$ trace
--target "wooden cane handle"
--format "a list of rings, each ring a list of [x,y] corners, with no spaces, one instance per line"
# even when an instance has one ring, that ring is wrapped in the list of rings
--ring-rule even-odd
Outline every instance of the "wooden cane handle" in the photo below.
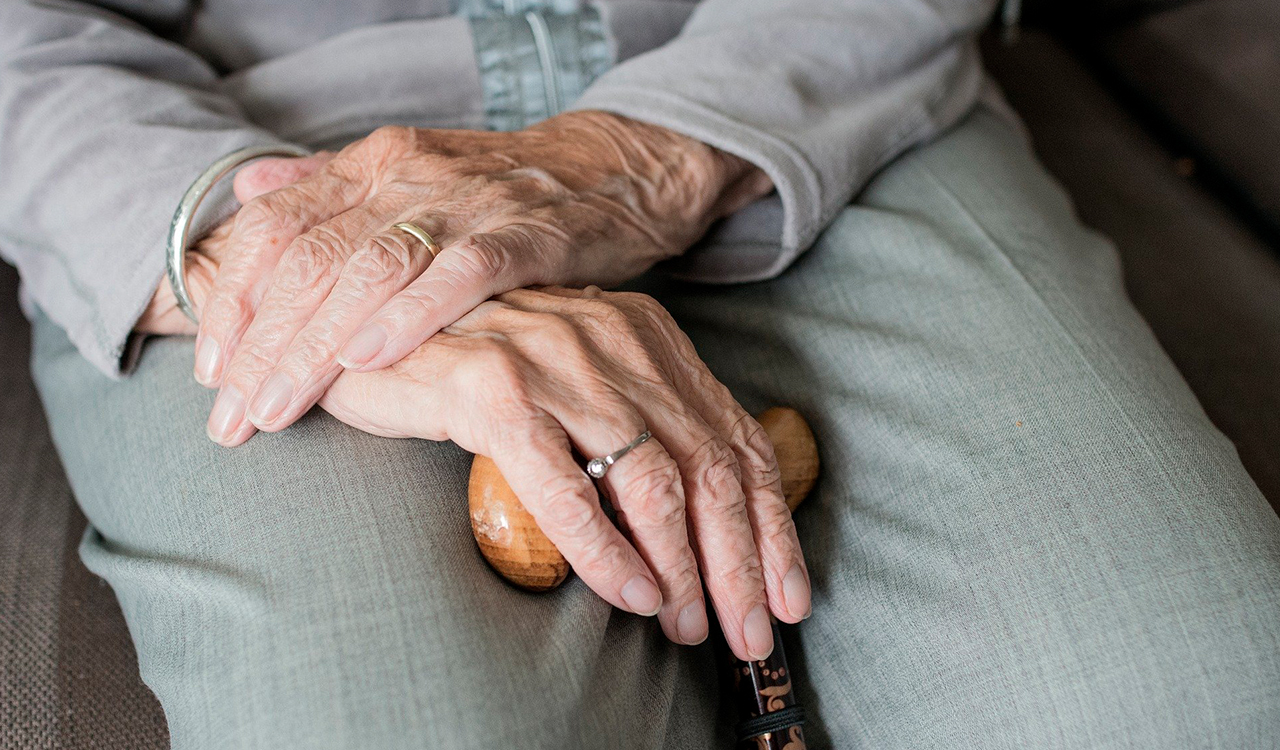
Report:
[[[534,519],[517,498],[491,459],[478,455],[474,458],[469,481],[469,505],[473,533],[483,556],[497,572],[513,584],[527,590],[538,592],[551,590],[564,581],[570,569],[569,564],[538,526]],[[816,443],[811,429],[799,413],[790,408],[774,407],[756,417],[773,443],[781,475],[783,493],[791,511],[808,495],[818,477],[819,463]]]

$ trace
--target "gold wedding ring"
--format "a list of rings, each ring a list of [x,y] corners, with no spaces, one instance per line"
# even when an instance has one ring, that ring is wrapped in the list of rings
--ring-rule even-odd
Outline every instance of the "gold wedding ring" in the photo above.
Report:
[[[419,226],[410,222],[401,222],[393,225],[392,229],[398,229],[412,235],[423,243],[432,256],[433,260],[437,257],[441,251],[439,246],[432,237],[432,236]]]

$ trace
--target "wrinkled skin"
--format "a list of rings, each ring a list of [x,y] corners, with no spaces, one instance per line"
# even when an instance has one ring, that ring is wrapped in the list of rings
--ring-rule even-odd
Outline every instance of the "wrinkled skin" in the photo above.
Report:
[[[705,581],[730,646],[743,658],[761,658],[773,649],[767,610],[785,622],[799,622],[810,610],[808,575],[781,486],[772,446],[762,429],[708,371],[666,310],[646,295],[552,288],[511,291],[483,304],[387,369],[342,375],[320,403],[326,410],[353,426],[377,434],[451,440],[471,451],[491,456],[543,530],[591,588],[615,606],[644,615],[657,612],[665,633],[677,643],[698,643],[707,636],[707,624],[701,584]],[[584,455],[605,455],[648,428],[655,436],[612,467],[601,482],[630,541],[604,516],[592,482],[571,456],[571,445]]]
[[[243,425],[274,432],[293,422],[317,400],[342,368],[373,370],[395,362],[439,330],[495,294],[531,285],[615,285],[688,248],[716,220],[768,189],[768,180],[746,162],[669,131],[600,112],[573,112],[516,133],[382,128],[328,160],[315,160],[317,171],[292,184],[249,201],[238,214],[228,242],[239,251],[221,266],[202,316],[197,341],[196,380],[221,391],[209,421],[211,437],[226,446],[247,438]],[[413,221],[435,238],[442,252],[434,259],[422,242],[391,225]]]
[[[469,451],[491,456],[540,526],[590,587],[615,606],[643,615],[657,614],[666,635],[678,643],[699,643],[708,633],[704,582],[731,648],[741,659],[762,658],[773,646],[767,613],[794,623],[810,613],[809,575],[782,494],[777,466],[768,437],[709,371],[663,307],[644,295],[558,288],[504,290],[514,275],[455,315],[443,315],[408,351],[357,369],[330,364],[312,401],[354,427],[379,435],[453,441]],[[267,161],[238,175],[236,189],[247,206],[188,253],[188,283],[202,318],[202,338],[224,280],[266,266],[258,256],[275,254],[278,266],[246,293],[258,301],[235,309],[256,312],[240,342],[241,352],[255,334],[286,352],[337,305],[372,296],[365,312],[415,285],[436,283],[411,262],[417,240],[383,233],[364,250],[401,242],[394,264],[400,275],[352,273],[351,234],[329,235],[335,244],[325,259],[347,259],[344,267],[289,259],[312,240],[283,242],[250,206],[280,205],[281,198],[339,162],[329,153],[306,159]],[[486,246],[482,237],[512,237],[508,252],[531,251],[530,274],[553,267],[569,280],[624,279],[695,239],[715,210],[649,223],[637,205],[656,212],[657,199],[646,190],[603,198],[594,194],[536,208],[534,196],[578,180],[608,184],[608,175],[569,172],[550,186],[523,173],[509,181],[445,173],[440,181],[456,180],[454,216],[431,230],[447,250]],[[604,456],[648,428],[655,436],[613,467],[600,485],[617,510],[622,533],[603,515],[596,489],[572,455]],[[153,333],[194,333],[163,283],[137,329]],[[318,285],[332,291],[302,322],[276,314],[275,304],[294,312]],[[257,426],[243,417],[215,438],[227,446],[249,440]],[[323,346],[306,343],[300,351],[335,356],[331,322]],[[417,318],[436,309],[409,294]],[[517,255],[493,267],[516,275]],[[503,186],[529,179],[519,196]],[[238,353],[219,382],[233,378]],[[466,286],[456,279],[442,288],[457,292]],[[353,284],[352,291],[334,296],[342,283]],[[313,273],[292,276],[303,265]]]

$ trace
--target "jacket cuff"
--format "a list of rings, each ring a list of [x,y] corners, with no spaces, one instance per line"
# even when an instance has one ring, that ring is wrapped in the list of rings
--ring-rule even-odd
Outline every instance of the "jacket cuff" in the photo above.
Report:
[[[117,285],[99,295],[93,305],[82,300],[81,309],[65,311],[56,322],[65,328],[71,341],[88,361],[109,377],[119,379],[129,374],[135,367],[145,335],[134,333],[133,329],[165,277],[168,218],[177,206],[184,192],[207,165],[196,167],[193,163],[191,171],[158,196],[157,218],[162,215],[166,218],[144,241],[128,248],[121,248],[121,263],[132,271]],[[195,240],[232,215],[238,207],[232,189],[232,173],[217,182],[203,201],[189,237]],[[239,148],[260,145],[284,145],[280,140],[265,135],[259,138],[238,139],[228,148],[219,151],[209,163]],[[44,311],[52,317],[56,311]]]

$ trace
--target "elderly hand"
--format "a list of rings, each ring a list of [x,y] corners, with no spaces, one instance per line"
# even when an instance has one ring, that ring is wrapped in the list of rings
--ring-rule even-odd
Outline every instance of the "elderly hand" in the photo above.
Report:
[[[345,372],[319,403],[342,421],[375,434],[452,440],[468,450],[492,457],[519,498],[585,582],[612,605],[643,615],[657,614],[666,635],[678,643],[702,642],[709,631],[701,584],[704,580],[729,645],[741,659],[763,659],[774,647],[768,612],[787,622],[799,622],[811,609],[808,573],[781,489],[779,473],[768,436],[703,365],[692,345],[661,306],[644,295],[551,289],[513,291],[483,304],[390,367],[369,373]],[[630,442],[647,428],[655,436],[618,460],[601,481],[630,543],[602,511],[593,483],[573,457],[573,448],[588,457],[603,456]]]
[[[247,203],[259,196],[286,186],[314,173],[333,158],[333,153],[322,152],[306,158],[266,160],[252,164],[239,172],[234,181],[235,195],[241,203]],[[234,215],[193,246],[185,255],[186,280],[189,294],[197,309],[203,309],[222,263],[234,254],[231,240],[236,221]],[[198,329],[179,308],[167,279],[162,279],[150,302],[133,327],[136,333],[153,335],[195,335]]]
[[[746,162],[671,131],[601,112],[572,112],[515,133],[383,128],[349,147],[301,181],[249,201],[239,213],[227,241],[236,251],[223,263],[201,315],[195,368],[197,381],[222,388],[209,419],[209,436],[223,445],[235,445],[253,435],[247,426],[273,431],[285,428],[317,401],[344,366],[367,371],[388,366],[492,295],[533,284],[614,284],[641,273],[658,261],[681,253],[715,221],[770,189],[767,177]],[[435,260],[422,242],[391,225],[405,220],[419,225],[434,237],[442,251]]]

